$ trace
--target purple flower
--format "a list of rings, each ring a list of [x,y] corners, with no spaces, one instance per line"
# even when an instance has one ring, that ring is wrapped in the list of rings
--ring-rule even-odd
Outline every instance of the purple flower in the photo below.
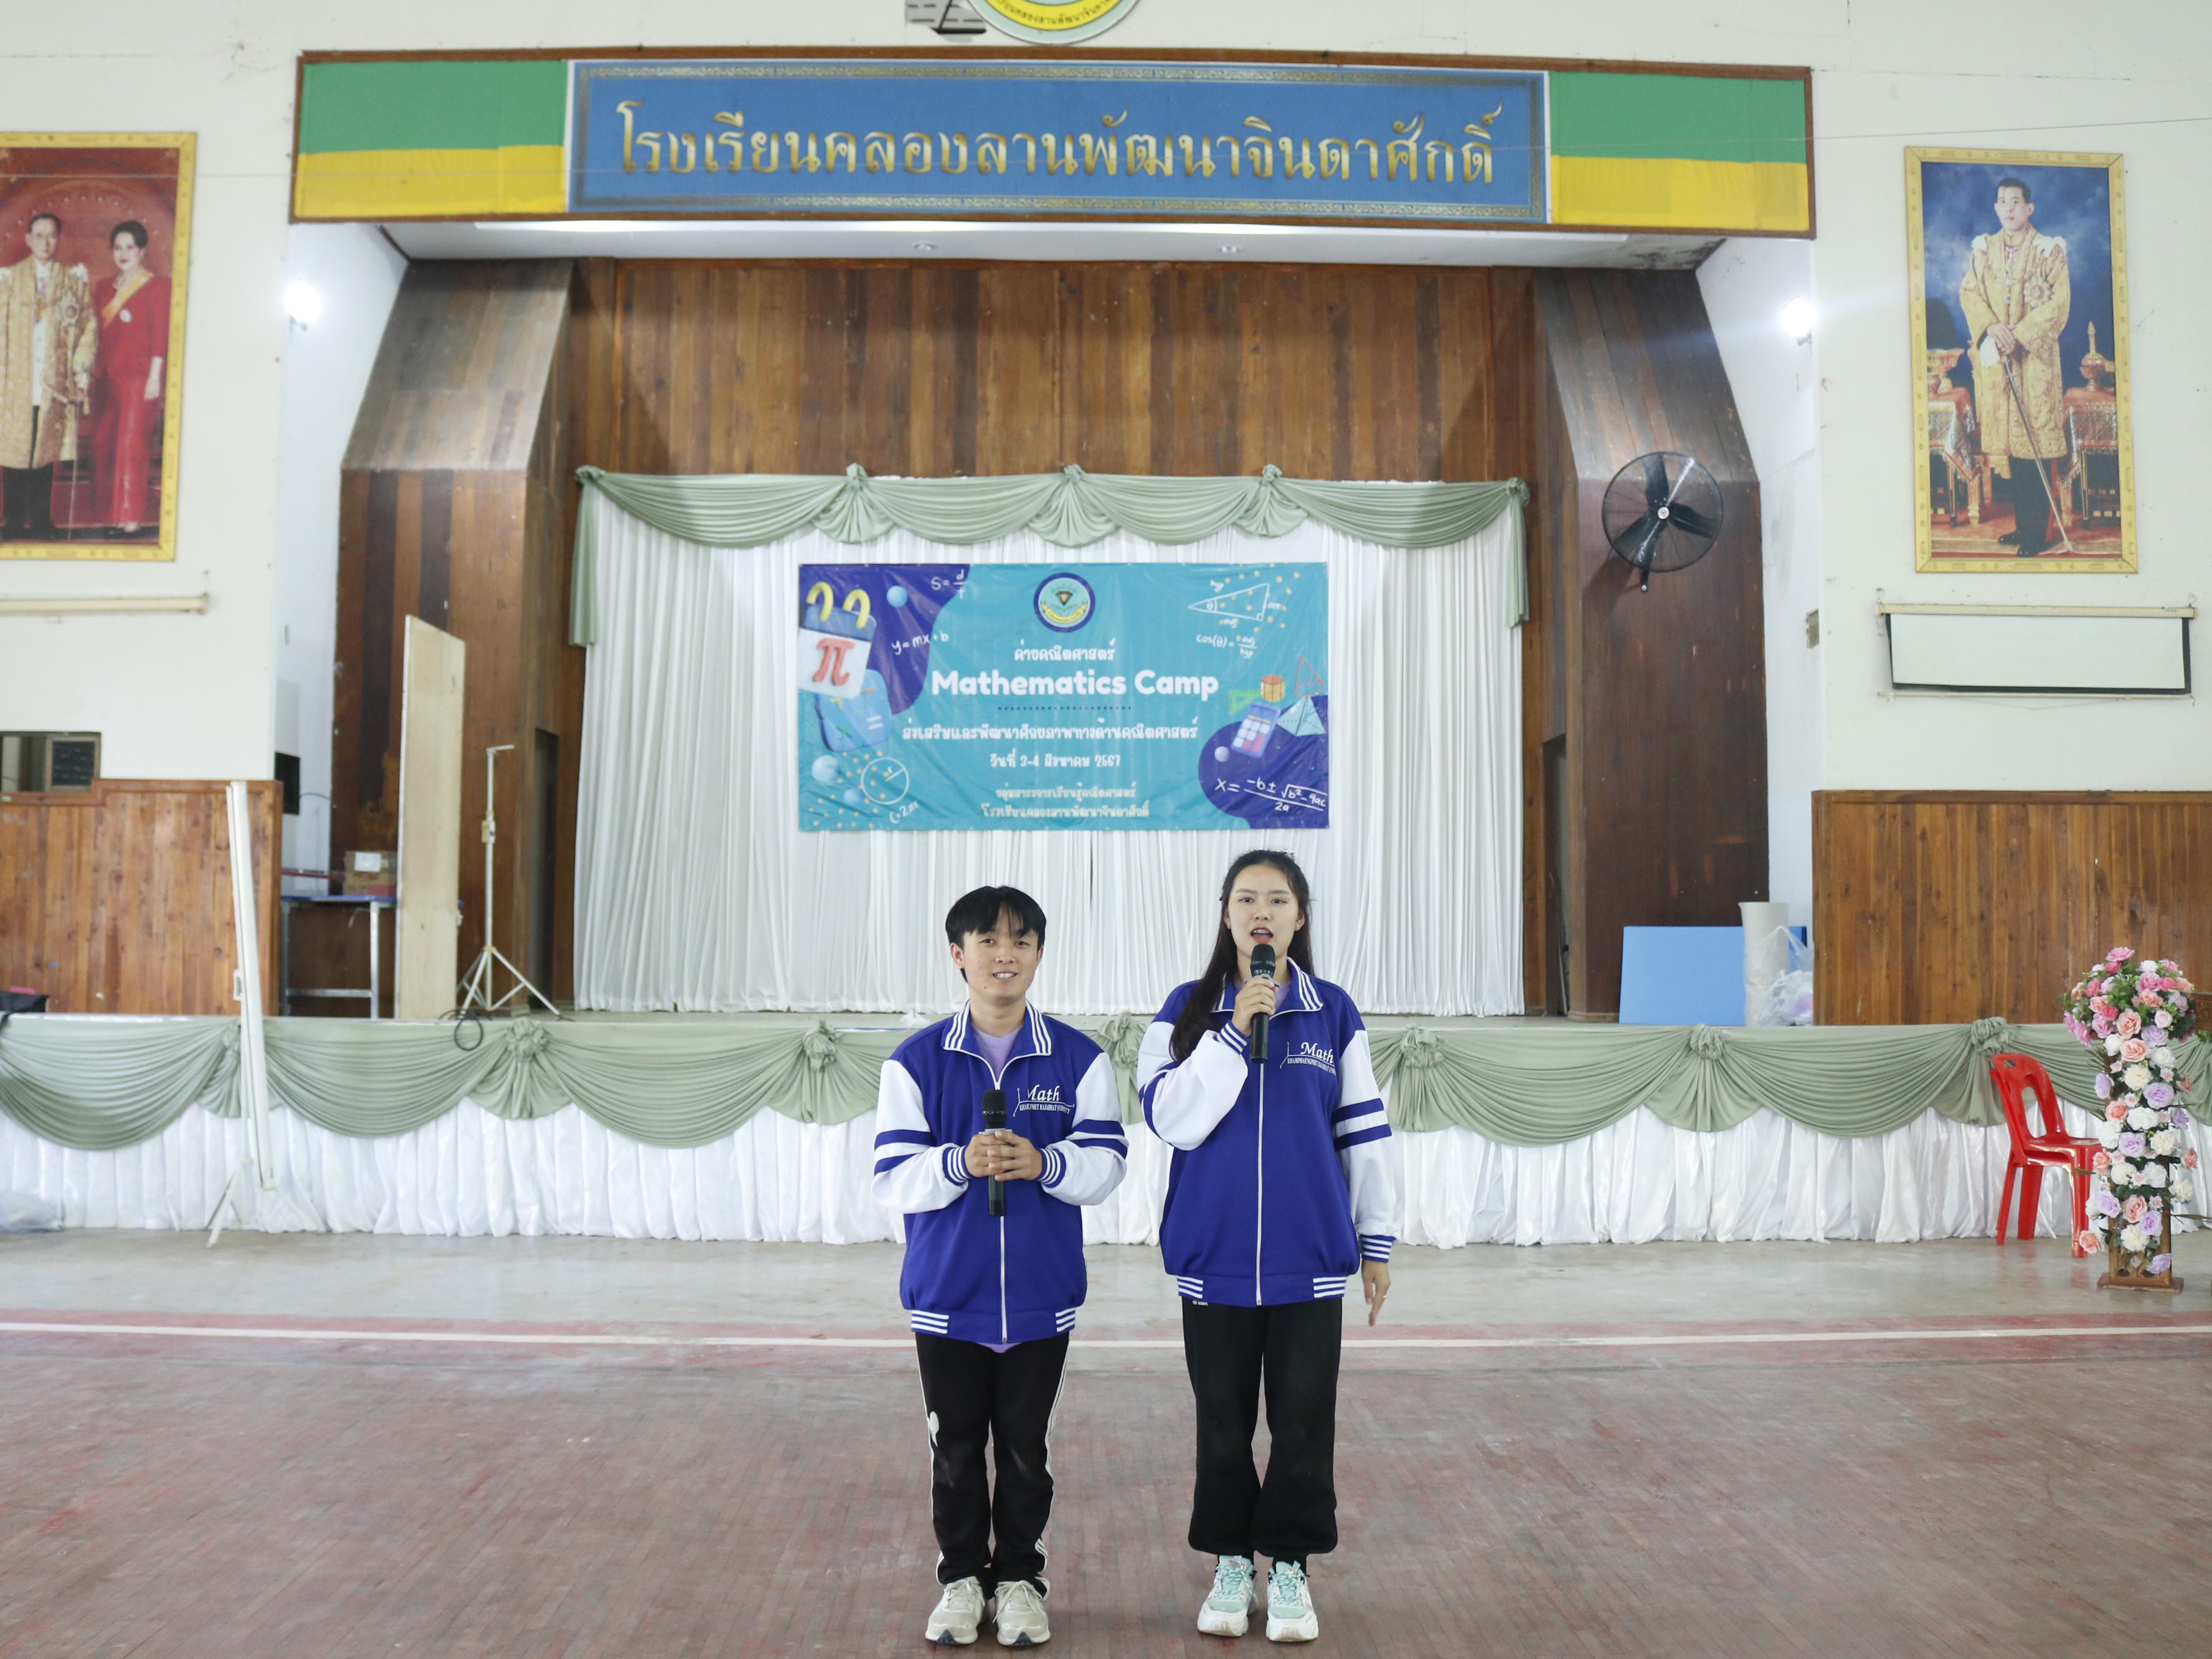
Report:
[[[2112,1090],[2112,1081],[2110,1076],[2100,1073],[2095,1079],[2093,1085],[2094,1093],[2100,1099],[2109,1098]]]
[[[2094,1198],[2093,1206],[2099,1213],[2107,1217],[2117,1217],[2121,1212],[2122,1206],[2117,1197],[2107,1188],[2100,1188]]]
[[[2161,1254],[2152,1257],[2148,1270],[2151,1274],[2156,1275],[2166,1272],[2172,1265],[2172,1257],[2170,1254]]]
[[[2162,1109],[2171,1107],[2174,1099],[2174,1091],[2168,1082],[2154,1082],[2144,1090],[2144,1099],[2148,1105]]]
[[[2147,1145],[2143,1133],[2134,1132],[2123,1133],[2119,1139],[2118,1150],[2124,1156],[2130,1158],[2140,1158],[2145,1154]]]

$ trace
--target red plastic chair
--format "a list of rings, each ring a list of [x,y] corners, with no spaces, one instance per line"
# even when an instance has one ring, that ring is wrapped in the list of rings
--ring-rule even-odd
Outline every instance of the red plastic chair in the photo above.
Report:
[[[2071,1176],[2073,1205],[2072,1254],[2084,1255],[2080,1239],[2087,1226],[2087,1201],[2094,1159],[2100,1146],[2099,1141],[2073,1137],[2066,1130],[2055,1089],[2045,1066],[2027,1055],[2009,1052],[1992,1056],[1989,1069],[1999,1095],[2010,1133],[2011,1152],[2000,1198],[1996,1243],[2004,1243],[2014,1181],[2019,1179],[2017,1237],[2023,1240],[2033,1239],[2045,1169],[2065,1169]]]

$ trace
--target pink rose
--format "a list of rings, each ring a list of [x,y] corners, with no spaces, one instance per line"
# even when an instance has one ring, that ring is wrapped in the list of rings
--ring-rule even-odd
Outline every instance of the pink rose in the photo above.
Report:
[[[2121,1013],[2116,1024],[2116,1029],[2124,1038],[2130,1038],[2138,1035],[2142,1028],[2142,1021],[2139,1014],[2131,1009]]]
[[[2140,993],[2137,1000],[2140,1004],[2154,1009],[2162,1006],[2162,999],[2155,989]]]
[[[2149,1209],[2147,1201],[2141,1194],[2130,1197],[2124,1201],[2123,1207],[2123,1218],[2130,1224],[2140,1224],[2144,1218]]]
[[[2107,952],[2107,962],[2116,964],[2124,962],[2133,957],[2134,952],[2130,947],[2118,946]]]
[[[2106,1106],[2107,1119],[2117,1121],[2124,1119],[2129,1109],[2124,1097],[2117,1097],[2111,1100]]]
[[[2198,1154],[2196,1149],[2191,1148],[2185,1152],[2183,1160],[2184,1166],[2193,1170],[2198,1166]]]
[[[2128,1064],[2138,1063],[2144,1060],[2148,1052],[2148,1045],[2139,1037],[2130,1037],[2123,1042],[2120,1058]]]
[[[2104,1172],[2109,1169],[2112,1161],[2108,1152],[2100,1149],[2093,1157],[2093,1170],[2098,1172]]]
[[[2093,1230],[2084,1229],[2076,1236],[2075,1245],[2077,1250],[2085,1255],[2094,1253],[2100,1247],[2101,1240]]]

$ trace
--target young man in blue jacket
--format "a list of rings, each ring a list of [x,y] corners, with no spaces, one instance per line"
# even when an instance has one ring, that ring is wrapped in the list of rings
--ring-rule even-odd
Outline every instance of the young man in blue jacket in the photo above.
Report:
[[[1043,1538],[1054,1489],[1047,1446],[1073,1322],[1087,1290],[1079,1206],[1103,1201],[1123,1179],[1127,1146],[1112,1065],[1092,1040],[1030,1007],[1027,995],[1042,957],[1047,919],[1035,900],[1013,887],[983,887],[960,898],[945,918],[951,959],[968,985],[967,1006],[904,1042],[881,1069],[873,1185],[878,1201],[906,1213],[907,1243],[900,1291],[915,1339],[932,1449],[932,1518],[939,1548],[940,1598],[925,1628],[931,1643],[969,1645],[994,1609],[1000,1644],[1021,1648],[1049,1640]],[[1006,1127],[984,1127],[986,1095],[995,1089],[1005,1095]],[[986,1480],[985,1442],[995,1446],[996,1495]],[[992,1185],[1003,1192],[1003,1215],[993,1216]]]

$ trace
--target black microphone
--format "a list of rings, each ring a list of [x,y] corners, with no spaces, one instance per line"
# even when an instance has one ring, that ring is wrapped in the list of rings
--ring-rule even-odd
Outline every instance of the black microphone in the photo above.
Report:
[[[1006,1100],[1003,1090],[994,1088],[986,1092],[982,1107],[982,1118],[986,1130],[1003,1130],[1006,1125]],[[1003,1218],[1006,1213],[1006,1197],[1003,1182],[995,1176],[989,1179],[988,1185],[989,1212],[994,1218]]]
[[[1250,954],[1251,975],[1255,978],[1273,981],[1276,963],[1276,953],[1271,943],[1261,943],[1255,945]],[[1255,1015],[1252,1024],[1250,1049],[1252,1060],[1263,1065],[1267,1058],[1267,1034],[1270,1015],[1262,1012]]]

